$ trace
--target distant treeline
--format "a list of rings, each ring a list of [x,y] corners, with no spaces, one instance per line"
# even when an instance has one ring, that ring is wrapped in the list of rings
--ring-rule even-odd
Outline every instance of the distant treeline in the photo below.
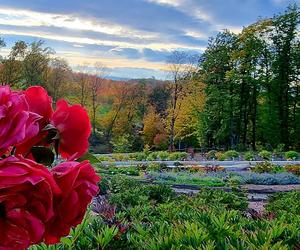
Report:
[[[167,61],[170,81],[160,81],[153,79],[143,79],[127,81],[114,81],[105,79],[108,73],[106,67],[100,63],[79,66],[76,72],[71,69],[65,60],[55,57],[55,52],[41,41],[28,44],[22,41],[17,41],[7,56],[1,59],[0,72],[0,81],[3,85],[7,84],[15,88],[24,88],[34,84],[44,86],[52,96],[54,103],[60,98],[65,97],[72,103],[78,102],[89,111],[93,129],[91,140],[92,149],[96,152],[122,152],[139,151],[145,149],[161,150],[168,149],[172,150],[193,147],[247,150],[283,148],[300,150],[300,144],[300,21],[300,13],[297,5],[290,5],[283,14],[276,15],[272,18],[260,19],[255,23],[243,29],[239,35],[225,30],[209,40],[208,47],[202,55],[193,56],[184,52],[174,51]],[[4,41],[0,39],[0,46],[5,46]]]

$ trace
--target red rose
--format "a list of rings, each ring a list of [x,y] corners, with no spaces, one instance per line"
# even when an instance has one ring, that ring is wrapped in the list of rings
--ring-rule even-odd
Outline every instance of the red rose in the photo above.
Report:
[[[54,213],[53,208],[53,194],[59,195],[60,190],[50,172],[42,165],[21,157],[16,157],[12,156],[0,161],[0,249],[26,249],[29,245],[38,243],[43,240],[45,229],[45,224],[52,218]]]
[[[84,154],[87,150],[89,145],[88,141],[91,131],[91,126],[90,121],[88,115],[86,111],[83,107],[79,105],[75,105],[69,106],[65,100],[59,100],[57,103],[57,108],[53,115],[51,123],[58,131],[59,135],[59,153],[65,158],[71,157],[74,158],[78,158]]]
[[[59,186],[63,191],[60,196],[56,197],[54,201],[54,208],[55,216],[52,218],[47,226],[47,230],[45,236],[45,241],[47,244],[51,244],[59,242],[60,238],[69,234],[70,228],[80,224],[86,212],[87,206],[91,201],[93,196],[97,194],[99,189],[97,185],[100,179],[96,174],[91,164],[87,161],[80,162],[82,163],[74,162],[68,162],[62,163],[52,169],[52,173],[55,180]]]
[[[39,125],[39,132],[37,135],[16,147],[16,154],[21,154],[27,157],[33,145],[45,145],[45,139],[48,133],[49,132],[43,130],[49,123],[53,113],[52,104],[52,98],[48,96],[47,91],[43,88],[39,86],[32,86],[23,92],[29,107],[29,111],[37,114],[41,116],[41,119],[38,121]]]
[[[40,125],[40,129],[43,129],[49,123],[53,113],[52,104],[52,98],[50,97],[45,89],[39,86],[33,86],[28,88],[28,89],[24,91],[25,97],[29,107],[29,111],[36,113],[42,117],[42,119],[38,121]]]
[[[0,156],[6,152],[10,147],[23,142],[31,138],[37,134],[39,130],[38,120],[42,118],[39,115],[29,111],[27,102],[24,95],[18,92],[12,92],[8,86],[3,86],[5,87],[0,87]]]

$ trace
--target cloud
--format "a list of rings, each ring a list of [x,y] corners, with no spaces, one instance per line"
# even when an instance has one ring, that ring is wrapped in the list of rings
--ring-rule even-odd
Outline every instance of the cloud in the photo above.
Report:
[[[114,40],[106,40],[98,38],[83,37],[72,35],[65,35],[57,33],[53,33],[50,31],[41,31],[26,29],[19,30],[10,28],[10,29],[0,27],[0,33],[3,34],[8,35],[29,36],[38,38],[43,39],[48,39],[52,40],[69,42],[70,43],[95,45],[108,46],[112,46],[122,48],[142,49],[147,48],[158,50],[166,49],[167,50],[174,50],[179,48],[188,50],[191,49],[195,50],[199,47],[190,45],[186,45],[183,43],[178,43],[174,42],[166,43],[158,41],[153,41],[146,43],[142,43],[138,41],[127,42]]]
[[[205,11],[201,8],[201,6],[194,1],[192,0],[146,0],[146,1],[158,4],[171,6],[183,12],[188,15],[190,15],[195,18],[201,20],[207,21],[211,21],[212,17]]]
[[[65,57],[73,66],[87,60],[91,63],[101,60],[119,74],[137,74],[140,70],[144,75],[151,74],[161,75],[165,69],[164,63],[171,50],[185,50],[193,54],[198,54],[204,51],[209,37],[224,29],[228,29],[235,33],[240,33],[242,27],[255,22],[258,16],[267,17],[283,11],[285,6],[295,0],[201,0],[104,0],[98,1],[64,0],[57,1],[49,0],[1,0],[0,7],[0,36],[5,38],[8,46],[12,46],[16,40],[22,39],[29,43],[38,39],[46,40],[47,46],[53,47],[59,56]],[[3,56],[9,49],[0,51]],[[296,0],[299,4],[300,0]]]
[[[39,26],[49,26],[56,27],[65,28],[84,31],[90,31],[99,32],[111,35],[115,35],[121,37],[130,37],[148,39],[152,39],[156,37],[156,35],[149,32],[145,32],[132,29],[122,25],[118,24],[111,23],[104,20],[99,19],[95,20],[81,17],[74,15],[58,14],[37,12],[35,11],[23,10],[4,8],[0,8],[0,23],[3,25],[9,25],[30,27]]]

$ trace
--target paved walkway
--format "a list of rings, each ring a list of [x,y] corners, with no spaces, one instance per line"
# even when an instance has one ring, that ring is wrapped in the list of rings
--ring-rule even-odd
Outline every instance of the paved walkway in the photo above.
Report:
[[[104,165],[109,165],[113,164],[117,166],[129,166],[142,164],[159,163],[165,164],[169,167],[174,167],[178,162],[185,166],[189,166],[202,165],[204,166],[209,165],[218,165],[223,167],[229,170],[242,170],[252,166],[254,166],[258,163],[265,162],[263,161],[116,161],[112,162],[108,161],[104,161],[100,163]],[[274,164],[282,166],[294,164],[300,164],[300,161],[270,161]]]

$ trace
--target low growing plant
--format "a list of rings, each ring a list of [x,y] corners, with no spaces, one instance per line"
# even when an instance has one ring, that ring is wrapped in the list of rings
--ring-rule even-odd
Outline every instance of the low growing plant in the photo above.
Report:
[[[231,160],[235,158],[239,157],[239,153],[237,151],[233,150],[228,150],[230,151],[226,151],[224,154],[226,159],[230,159]]]
[[[272,156],[272,153],[271,152],[266,150],[263,150],[258,153],[258,154],[262,159],[266,160],[270,160]]]
[[[281,171],[285,169],[281,167],[266,161],[264,162],[258,163],[254,166],[256,167],[251,168],[251,171],[257,173],[270,173],[283,172]]]
[[[299,156],[298,152],[294,151],[288,151],[284,153],[284,156],[286,160],[296,160]]]
[[[289,165],[285,166],[286,171],[287,171],[294,174],[295,175],[300,176],[300,165]]]
[[[246,152],[244,155],[244,159],[248,161],[254,161],[255,160],[255,156],[254,152],[250,151]]]
[[[158,152],[158,158],[163,161],[167,160],[169,156],[169,153],[166,151],[162,151]]]

